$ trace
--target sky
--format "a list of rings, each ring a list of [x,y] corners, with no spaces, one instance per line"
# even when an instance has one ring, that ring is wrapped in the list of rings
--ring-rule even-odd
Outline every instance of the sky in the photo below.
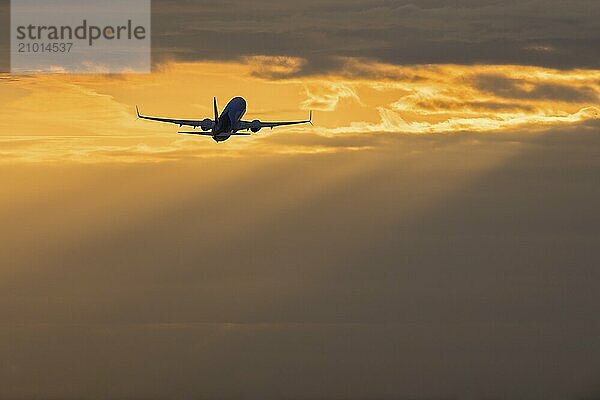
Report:
[[[0,399],[165,399],[180,398],[253,399],[594,399],[600,397],[600,319],[597,314],[600,255],[600,185],[600,2],[579,0],[497,1],[254,0],[208,1],[153,1],[153,70],[152,74],[0,75]],[[248,100],[247,120],[303,119],[314,109],[314,126],[279,128],[217,144],[208,138],[177,135],[177,127],[135,119],[135,104],[147,115],[202,119],[211,115],[213,95],[221,106],[238,94]]]

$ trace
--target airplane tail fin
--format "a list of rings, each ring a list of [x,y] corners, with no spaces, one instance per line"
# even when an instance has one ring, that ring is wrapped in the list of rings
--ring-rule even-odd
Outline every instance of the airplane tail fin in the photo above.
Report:
[[[217,100],[215,96],[213,100],[214,112],[214,117],[215,125],[218,121],[218,113],[219,115],[217,104]]]

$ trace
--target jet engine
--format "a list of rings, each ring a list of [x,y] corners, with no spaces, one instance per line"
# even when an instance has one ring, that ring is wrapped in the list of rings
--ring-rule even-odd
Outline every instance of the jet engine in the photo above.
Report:
[[[261,128],[261,123],[259,120],[255,120],[251,122],[250,130],[254,133],[256,133],[260,131],[262,127]]]
[[[212,128],[214,121],[208,118],[202,120],[200,126],[203,131],[208,131]]]

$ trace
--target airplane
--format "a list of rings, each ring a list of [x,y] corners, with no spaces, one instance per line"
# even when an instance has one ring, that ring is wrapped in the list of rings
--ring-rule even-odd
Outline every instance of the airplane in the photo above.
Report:
[[[180,128],[184,126],[190,126],[194,129],[200,127],[202,131],[181,131],[177,133],[183,134],[209,136],[218,143],[228,140],[232,136],[250,136],[252,133],[244,133],[239,131],[250,131],[254,133],[258,132],[263,128],[268,128],[272,129],[279,126],[286,126],[309,123],[312,125],[312,111],[310,111],[308,120],[295,121],[265,122],[259,120],[247,121],[241,120],[245,113],[247,104],[244,98],[240,97],[235,97],[231,99],[219,117],[216,96],[213,100],[214,116],[214,120],[207,118],[199,120],[176,119],[156,117],[141,115],[137,106],[136,107],[137,117],[141,119],[178,124]]]

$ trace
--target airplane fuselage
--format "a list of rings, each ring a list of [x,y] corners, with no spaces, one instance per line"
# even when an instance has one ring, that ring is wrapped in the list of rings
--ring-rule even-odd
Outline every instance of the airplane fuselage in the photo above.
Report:
[[[236,97],[229,101],[229,102],[219,117],[217,122],[212,129],[213,139],[218,142],[224,141],[230,138],[231,135],[239,130],[240,126],[240,122],[246,112],[247,103],[242,97]]]

